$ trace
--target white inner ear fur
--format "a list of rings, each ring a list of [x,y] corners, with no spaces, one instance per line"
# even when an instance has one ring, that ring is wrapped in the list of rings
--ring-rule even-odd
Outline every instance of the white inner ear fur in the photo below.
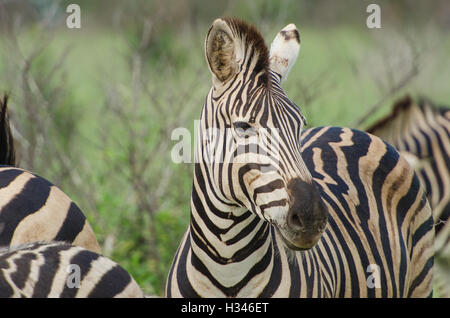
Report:
[[[213,23],[207,36],[205,42],[205,53],[207,62],[210,70],[213,76],[213,85],[222,84],[235,75],[238,69],[236,58],[235,40],[232,31],[224,20],[220,19],[216,19]]]
[[[275,38],[271,45],[269,54],[270,58],[270,68],[275,72],[281,75],[281,80],[284,81],[295,62],[297,58],[300,47],[300,37],[297,28],[294,24],[289,24],[280,31]]]

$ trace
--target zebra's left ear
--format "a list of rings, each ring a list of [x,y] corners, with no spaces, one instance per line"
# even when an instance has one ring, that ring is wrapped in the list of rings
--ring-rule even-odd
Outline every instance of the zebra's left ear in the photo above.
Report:
[[[270,69],[277,73],[281,76],[281,81],[284,81],[286,79],[289,72],[296,60],[300,49],[300,36],[296,26],[293,24],[289,24],[280,31],[275,38],[271,45],[270,50],[269,56],[270,62]]]

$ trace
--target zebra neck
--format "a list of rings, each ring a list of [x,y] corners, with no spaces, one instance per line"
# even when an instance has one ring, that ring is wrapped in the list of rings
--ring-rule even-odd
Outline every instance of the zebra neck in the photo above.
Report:
[[[319,262],[311,252],[297,253],[286,249],[273,226],[258,219],[258,221],[236,222],[237,217],[230,213],[231,226],[223,228],[218,226],[226,223],[222,221],[217,222],[219,211],[209,209],[204,203],[198,200],[197,194],[193,193],[191,204],[191,219],[188,242],[189,252],[180,253],[187,258],[182,262],[187,268],[181,275],[186,275],[197,295],[205,297],[273,297],[316,297],[330,295],[330,292],[324,292]],[[237,230],[240,225],[243,229]]]
[[[194,188],[191,199],[191,216],[190,229],[193,242],[192,244],[198,254],[202,254],[220,264],[229,264],[234,262],[238,262],[256,252],[257,251],[263,254],[270,248],[269,244],[271,237],[270,225],[262,220],[251,212],[240,209],[235,206],[227,206],[222,202],[220,202],[204,193],[198,193]]]
[[[272,266],[266,266],[273,263],[274,254],[271,225],[266,222],[261,221],[258,217],[247,211],[240,214],[233,213],[232,209],[223,210],[213,204],[213,198],[198,194],[194,187],[191,202],[190,247],[188,266],[193,265],[187,271],[191,281],[196,283],[196,291],[202,290],[202,286],[214,286],[214,291],[208,290],[208,295],[225,296],[232,297],[240,294],[248,295],[259,290],[259,294],[267,282],[257,277],[270,277]],[[251,291],[245,291],[250,285]]]
[[[185,252],[179,252],[186,270],[181,272],[182,276],[190,282],[197,294],[206,297],[284,297],[315,296],[324,295],[323,281],[318,260],[310,251],[302,253],[286,250],[276,230],[269,223],[262,221],[252,213],[248,211],[237,213],[237,208],[226,204],[213,195],[208,188],[203,185],[201,193],[195,181],[191,199],[191,219],[188,238]]]

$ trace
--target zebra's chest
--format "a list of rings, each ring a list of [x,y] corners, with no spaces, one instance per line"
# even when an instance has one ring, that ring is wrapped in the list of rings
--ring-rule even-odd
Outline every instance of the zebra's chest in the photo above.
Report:
[[[262,253],[253,253],[243,260],[226,264],[215,263],[214,260],[208,259],[194,245],[188,233],[176,257],[169,279],[170,296],[193,297],[315,297],[328,297],[332,295],[332,284],[328,281],[326,285],[322,274],[321,261],[313,250],[306,252],[294,252],[284,247],[282,240],[277,236],[276,231],[271,230],[271,235],[268,240],[266,250]]]

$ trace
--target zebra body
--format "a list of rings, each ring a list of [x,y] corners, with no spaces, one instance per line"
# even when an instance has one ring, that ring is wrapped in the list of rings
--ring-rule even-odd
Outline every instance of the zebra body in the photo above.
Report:
[[[416,171],[426,190],[435,220],[436,242],[435,240],[436,254],[437,284],[442,286],[442,294],[450,298],[450,224],[449,220],[450,216],[450,108],[436,106],[426,99],[422,99],[415,103],[411,97],[406,96],[395,103],[392,112],[365,130],[379,137],[393,145],[410,163]]]
[[[174,259],[167,281],[166,292],[167,297],[405,297],[427,297],[431,292],[434,232],[432,215],[422,187],[415,173],[397,151],[380,139],[360,131],[334,127],[325,127],[301,132],[304,119],[297,106],[287,98],[280,85],[282,79],[286,77],[289,67],[278,67],[272,63],[291,65],[291,61],[277,58],[269,60],[262,38],[253,28],[238,19],[216,19],[208,33],[205,43],[207,61],[213,76],[213,87],[208,95],[203,109],[197,142],[197,153],[191,202],[191,221]],[[291,47],[288,42],[299,41],[298,31],[293,27],[280,31],[282,46]],[[368,283],[368,270],[374,264],[379,272],[379,289]],[[211,147],[225,160],[213,161],[214,154],[208,157]],[[206,135],[210,128],[219,129],[219,134]],[[273,128],[277,131],[276,138],[265,135]],[[241,162],[242,152],[248,157]],[[276,46],[272,51],[280,54]]]
[[[11,297],[40,298],[100,298],[123,297],[144,297],[143,293],[132,277],[119,265],[107,258],[88,250],[62,242],[36,242],[15,247],[0,249],[0,298]]]

